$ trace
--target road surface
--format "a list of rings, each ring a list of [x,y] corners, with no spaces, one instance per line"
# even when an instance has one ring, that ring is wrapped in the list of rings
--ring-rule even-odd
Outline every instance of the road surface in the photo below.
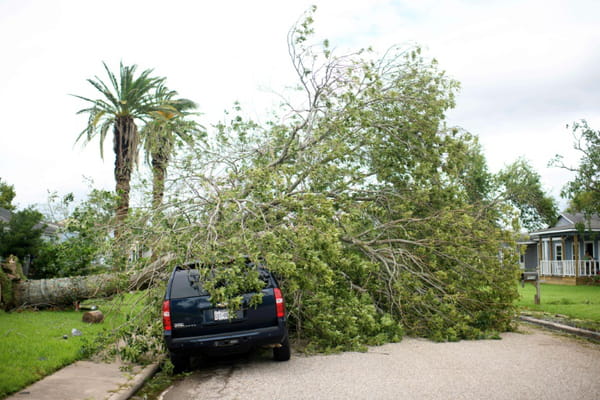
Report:
[[[504,333],[501,340],[465,341],[453,343],[436,343],[421,339],[405,338],[402,342],[371,348],[365,353],[346,353],[331,355],[304,356],[294,354],[289,362],[275,363],[265,354],[256,354],[234,360],[212,362],[197,369],[189,376],[163,392],[159,398],[165,400],[208,399],[232,400],[273,399],[444,399],[543,399],[600,400],[600,345],[522,324],[520,333]]]

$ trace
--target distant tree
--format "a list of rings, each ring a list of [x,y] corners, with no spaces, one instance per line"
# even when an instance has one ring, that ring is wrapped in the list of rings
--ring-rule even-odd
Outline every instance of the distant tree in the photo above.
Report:
[[[7,223],[0,221],[0,256],[7,257],[12,254],[16,256],[22,261],[28,256],[34,257],[38,255],[39,250],[42,243],[42,234],[45,226],[41,224],[43,216],[40,212],[32,208],[28,208],[14,213],[13,212],[11,220]]]
[[[111,127],[113,131],[115,161],[114,173],[116,182],[116,192],[120,199],[116,211],[118,225],[122,224],[128,213],[131,175],[137,159],[140,139],[137,122],[149,120],[152,113],[164,109],[163,104],[155,95],[155,89],[164,82],[164,78],[152,77],[150,69],[143,71],[139,76],[135,75],[137,65],[125,66],[121,63],[118,79],[109,69],[105,63],[103,64],[109,79],[108,85],[99,78],[90,79],[86,80],[99,91],[102,97],[95,99],[75,95],[89,103],[90,107],[80,110],[77,114],[86,114],[90,117],[86,127],[79,135],[76,141],[83,140],[87,143],[99,135],[101,156],[103,156],[103,143]],[[120,228],[115,231],[119,237]],[[172,110],[171,106],[165,110]]]
[[[578,166],[569,166],[565,164],[562,155],[557,155],[549,164],[575,173],[575,178],[564,186],[561,193],[562,196],[570,200],[570,206],[572,211],[578,211],[583,212],[589,215],[593,214],[600,213],[600,131],[592,129],[585,119],[572,123],[571,129],[574,140],[574,149],[578,151],[581,155]]]
[[[14,188],[14,186],[2,181],[0,177],[0,207],[4,208],[10,211],[14,211],[16,208],[12,203],[13,200],[16,194]]]
[[[99,271],[106,271],[105,265],[100,265],[100,258],[109,258],[111,249],[110,223],[117,200],[114,194],[106,191],[93,190],[85,200],[71,211],[61,217],[59,235],[48,239],[42,245],[38,256],[34,261],[34,268],[30,278],[37,279],[87,275]],[[61,214],[67,210],[75,198],[69,194],[61,198],[51,195],[50,204],[53,209],[62,209],[55,214]]]
[[[198,136],[203,133],[199,124],[189,118],[197,107],[193,101],[181,98],[176,98],[178,92],[172,91],[161,85],[156,92],[156,99],[165,105],[172,107],[172,109],[163,106],[163,109],[152,112],[151,118],[141,131],[147,163],[151,166],[153,177],[153,189],[152,204],[154,208],[159,207],[163,202],[165,181],[168,165],[175,149],[177,142],[191,145]]]
[[[519,214],[521,223],[526,229],[533,230],[545,227],[554,224],[558,215],[558,209],[555,199],[544,191],[541,182],[541,177],[533,168],[527,160],[521,158],[506,167],[497,174],[497,180],[502,189],[502,197],[509,202],[514,207],[519,210]]]

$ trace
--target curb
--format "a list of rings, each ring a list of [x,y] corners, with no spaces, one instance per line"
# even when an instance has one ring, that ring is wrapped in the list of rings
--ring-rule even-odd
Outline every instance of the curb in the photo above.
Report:
[[[153,363],[146,367],[132,378],[132,380],[127,383],[127,385],[122,387],[110,396],[107,400],[127,400],[130,398],[142,387],[146,380],[147,380],[155,374],[159,368],[159,363]]]
[[[600,342],[600,332],[592,331],[558,323],[534,318],[526,316],[520,316],[520,320],[530,323],[542,326],[549,329],[556,330],[593,340]]]

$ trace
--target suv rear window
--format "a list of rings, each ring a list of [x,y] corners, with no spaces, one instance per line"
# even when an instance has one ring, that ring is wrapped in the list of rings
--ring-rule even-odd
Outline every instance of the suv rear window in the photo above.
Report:
[[[202,283],[200,280],[200,272],[196,269],[184,269],[176,271],[176,272],[173,278],[171,289],[171,299],[177,299],[191,297],[204,296],[208,295],[207,291],[202,288]],[[265,288],[274,288],[275,285],[270,273],[266,270],[262,268],[259,268],[259,277],[265,284]]]
[[[199,275],[198,271],[194,269],[188,270],[180,270],[175,273],[172,284],[171,293],[172,298],[183,298],[201,296],[205,296],[209,294],[202,288],[199,281]]]

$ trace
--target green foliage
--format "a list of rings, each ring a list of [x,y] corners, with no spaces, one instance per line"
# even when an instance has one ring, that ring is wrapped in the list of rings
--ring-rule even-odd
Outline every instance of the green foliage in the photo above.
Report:
[[[462,130],[445,127],[444,113],[453,106],[458,83],[447,77],[434,60],[425,59],[419,48],[392,48],[379,59],[367,51],[338,56],[327,41],[312,43],[311,13],[289,34],[289,50],[299,83],[291,98],[306,99],[296,106],[290,99],[270,121],[260,124],[246,118],[239,104],[217,126],[215,135],[190,147],[172,161],[171,187],[175,189],[160,213],[141,211],[130,219],[131,242],[152,250],[154,257],[166,254],[175,256],[168,266],[189,261],[231,266],[205,285],[214,302],[226,300],[234,308],[240,291],[260,288],[260,280],[242,269],[244,257],[263,261],[279,278],[285,296],[290,325],[296,337],[308,343],[308,350],[362,350],[367,345],[400,340],[405,333],[443,340],[489,337],[512,328],[517,294],[518,253],[513,234],[505,228],[513,226],[516,207],[529,204],[532,198],[512,197],[507,189],[538,188],[539,180],[503,181],[489,172],[477,138]],[[152,321],[129,325],[131,357],[149,350],[144,342],[159,332]],[[149,298],[149,307],[160,310],[160,297]],[[137,267],[145,269],[151,260],[140,259]],[[161,289],[164,282],[157,279],[150,287]]]
[[[524,227],[529,230],[533,230],[553,225],[558,215],[557,205],[554,199],[543,191],[542,188],[540,175],[534,171],[530,164],[524,159],[519,159],[512,164],[506,167],[499,173],[497,178],[503,187],[504,195],[512,205],[520,211],[520,218]]]
[[[552,160],[550,164],[573,172],[576,174],[574,179],[566,184],[561,193],[563,197],[571,199],[571,207],[573,211],[581,211],[589,215],[600,213],[600,131],[592,129],[584,119],[573,123],[571,127],[574,140],[574,149],[581,153],[581,158],[577,167],[568,166],[563,163],[562,156],[558,155]]]
[[[162,203],[164,192],[164,184],[167,173],[167,169],[176,147],[184,144],[191,145],[195,141],[205,136],[202,126],[190,118],[197,106],[193,101],[176,97],[178,92],[167,89],[164,85],[160,85],[156,91],[155,97],[162,105],[160,110],[151,112],[151,118],[146,125],[142,128],[141,135],[144,147],[146,162],[152,167],[153,181],[153,207],[159,207]]]
[[[164,82],[164,78],[152,77],[152,69],[145,70],[136,76],[137,65],[126,66],[121,63],[119,70],[119,80],[105,63],[102,63],[109,79],[109,86],[98,77],[86,80],[102,95],[98,100],[76,95],[75,96],[89,103],[91,107],[80,110],[77,114],[86,114],[90,117],[88,124],[76,140],[84,139],[89,142],[96,135],[100,135],[100,151],[103,156],[103,143],[111,127],[116,129],[115,135],[126,135],[129,145],[128,149],[134,153],[130,157],[136,158],[138,140],[137,135],[137,129],[132,129],[136,119],[144,120],[149,118],[151,112],[159,111],[161,103],[155,99],[153,91]],[[125,126],[119,126],[119,120],[127,120]],[[126,151],[125,149],[114,149],[119,157],[119,152]],[[120,131],[123,127],[126,131]]]
[[[13,200],[16,195],[14,188],[14,186],[2,181],[0,177],[0,207],[6,209],[13,212],[16,208],[12,203]]]
[[[335,55],[328,42],[310,43],[311,22],[309,17],[289,37],[289,47],[305,102],[293,108],[290,100],[272,121],[262,125],[247,119],[238,105],[218,127],[217,135],[205,143],[197,143],[175,161],[171,185],[178,190],[160,215],[140,215],[135,227],[146,226],[138,240],[157,254],[175,254],[173,263],[195,260],[208,264],[242,260],[244,256],[263,261],[279,278],[285,294],[290,325],[298,338],[308,341],[309,350],[361,350],[366,345],[400,340],[404,332],[440,340],[486,337],[512,328],[517,292],[514,284],[518,269],[518,255],[512,234],[503,228],[512,224],[514,205],[505,197],[495,198],[502,189],[488,170],[477,139],[469,133],[444,127],[444,114],[453,104],[458,84],[440,72],[435,61],[424,59],[419,48],[405,50],[393,47],[379,60],[362,51],[342,56]],[[234,265],[225,277],[230,286],[206,285],[214,301],[228,300],[235,305],[238,288],[258,286],[257,278],[238,271]]]
[[[6,223],[0,220],[0,256],[7,257],[12,254],[16,256],[19,260],[24,260],[26,256],[36,256],[42,244],[42,235],[44,227],[42,221],[43,215],[39,212],[30,207],[26,209],[13,213],[10,221]]]
[[[109,258],[111,254],[110,250],[112,241],[110,234],[112,230],[112,220],[117,199],[111,192],[93,189],[89,195],[88,199],[69,211],[70,206],[74,200],[73,196],[69,194],[60,199],[55,195],[50,197],[50,208],[54,218],[59,218],[62,226],[57,234],[43,243],[35,260],[33,272],[30,278],[37,279],[87,275],[103,270],[102,258]]]
[[[114,210],[116,203],[116,197],[107,191],[92,190],[87,200],[71,211],[68,211],[74,199],[71,193],[60,199],[55,194],[50,197],[50,211],[47,217],[62,226],[51,235],[43,237],[45,226],[43,213],[31,208],[12,213],[12,219],[7,223],[0,221],[0,256],[5,258],[13,254],[22,262],[29,257],[31,262],[28,278],[37,279],[91,274],[98,271],[100,257],[108,258],[112,255],[110,234],[112,230]]]
[[[112,299],[104,306],[100,303],[100,307],[107,310],[117,316],[111,330],[104,330],[92,340],[88,341],[82,349],[82,356],[89,357],[101,353],[108,357],[118,355],[124,360],[145,363],[163,354],[162,344],[162,322],[159,311],[164,294],[164,281],[149,290],[121,294]]]
[[[103,156],[103,143],[112,127],[114,139],[116,194],[120,197],[116,207],[118,222],[115,233],[118,238],[122,233],[121,226],[129,212],[129,202],[131,174],[137,162],[139,149],[142,142],[146,153],[146,159],[152,170],[153,176],[153,204],[155,208],[162,204],[164,185],[168,165],[177,145],[189,143],[203,136],[202,127],[190,118],[197,105],[189,99],[176,98],[178,92],[168,89],[165,85],[165,78],[151,76],[153,70],[145,70],[136,76],[137,65],[124,66],[121,62],[119,72],[119,80],[110,70],[104,62],[103,64],[108,77],[109,85],[97,77],[87,80],[101,95],[98,99],[76,96],[91,105],[77,113],[89,115],[88,124],[76,139],[88,142],[99,135],[101,156]],[[138,130],[140,123],[144,125]]]
[[[0,292],[1,290],[0,297],[0,309],[11,308],[13,304],[14,300],[14,293],[13,288],[12,281],[3,270],[4,269],[0,268]]]
[[[151,114],[163,110],[169,112],[174,108],[169,105],[164,105],[160,98],[156,95],[156,90],[164,83],[164,78],[151,77],[152,70],[145,70],[136,76],[137,65],[124,66],[121,62],[119,72],[119,79],[111,72],[105,63],[103,63],[109,82],[109,86],[98,77],[86,80],[100,93],[100,98],[92,99],[81,96],[75,96],[89,103],[89,107],[80,110],[77,114],[86,114],[89,118],[87,125],[77,138],[78,141],[83,139],[86,143],[99,136],[101,157],[103,154],[103,143],[110,129],[113,129],[113,148],[115,155],[115,163],[114,174],[116,183],[115,192],[119,197],[119,201],[116,207],[116,216],[118,221],[115,232],[115,236],[119,237],[121,233],[121,224],[127,217],[129,210],[129,203],[131,175],[137,161],[140,141],[137,123],[150,119]]]

